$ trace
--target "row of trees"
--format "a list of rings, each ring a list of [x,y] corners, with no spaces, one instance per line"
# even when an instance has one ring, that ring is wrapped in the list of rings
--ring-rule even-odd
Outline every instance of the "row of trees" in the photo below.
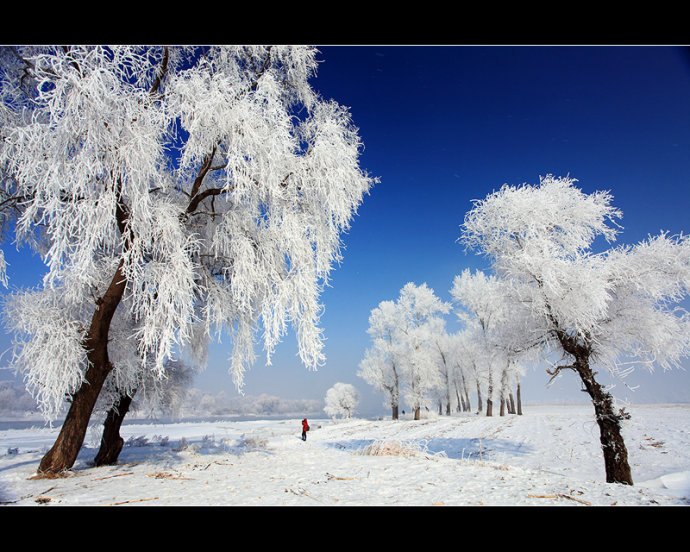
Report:
[[[440,317],[449,307],[434,297],[430,289],[407,284],[396,302],[382,302],[371,314],[369,331],[373,342],[361,364],[361,376],[384,392],[395,413],[403,380],[405,400],[418,410],[432,388],[445,390],[447,405],[449,388],[468,374],[485,382],[487,389],[504,389],[510,376],[519,374],[520,363],[558,359],[548,371],[552,379],[573,372],[593,403],[608,482],[633,483],[621,426],[630,414],[616,407],[611,391],[597,380],[597,368],[604,368],[621,381],[635,365],[670,369],[690,354],[690,314],[681,307],[690,290],[690,238],[662,233],[633,246],[606,246],[616,239],[622,213],[612,206],[612,196],[607,192],[585,193],[575,185],[575,179],[546,176],[537,185],[505,186],[475,203],[462,224],[461,242],[490,260],[492,274],[465,271],[455,279],[451,293],[464,312],[465,329],[451,338],[445,337]],[[450,354],[446,339],[460,343],[461,352]]]
[[[393,419],[398,419],[402,401],[411,407],[415,419],[419,419],[422,409],[436,408],[440,414],[450,415],[454,411],[470,412],[474,401],[477,412],[484,411],[487,416],[494,415],[494,402],[499,401],[501,417],[507,413],[522,414],[522,410],[519,378],[523,369],[516,356],[498,337],[494,331],[495,313],[484,292],[488,280],[483,273],[466,271],[455,279],[451,292],[456,307],[439,299],[428,285],[405,284],[396,301],[383,301],[370,313],[368,333],[372,341],[360,363],[358,375],[384,395],[384,405],[391,410]],[[449,333],[445,316],[452,312],[463,320],[463,329]]]
[[[340,257],[341,233],[347,229],[363,198],[375,181],[359,168],[360,140],[346,108],[319,96],[309,83],[317,71],[316,49],[305,47],[224,46],[214,47],[5,47],[0,50],[0,214],[5,231],[12,232],[16,245],[29,245],[43,257],[48,270],[41,287],[15,293],[5,304],[5,320],[16,339],[13,363],[48,418],[57,414],[67,400],[70,406],[55,443],[40,462],[39,473],[58,473],[73,466],[94,412],[108,412],[97,463],[114,463],[123,444],[118,431],[134,395],[158,395],[205,366],[207,343],[222,334],[230,336],[229,372],[240,389],[244,371],[254,362],[254,339],[260,329],[267,361],[290,324],[295,328],[302,362],[311,369],[323,364],[320,291]],[[182,365],[172,362],[183,352],[190,362]],[[0,256],[0,278],[6,283],[4,258]]]

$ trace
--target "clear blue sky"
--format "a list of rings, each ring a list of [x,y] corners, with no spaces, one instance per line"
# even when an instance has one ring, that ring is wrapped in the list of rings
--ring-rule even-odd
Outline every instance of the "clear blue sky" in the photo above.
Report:
[[[267,393],[287,398],[324,398],[327,389],[339,381],[355,384],[362,396],[361,413],[386,412],[380,405],[382,397],[356,376],[357,366],[369,342],[366,334],[369,312],[382,300],[395,299],[405,282],[426,283],[447,301],[453,277],[467,267],[486,268],[484,260],[465,252],[457,242],[465,213],[474,199],[480,199],[503,184],[537,183],[540,175],[573,176],[587,193],[600,188],[610,190],[624,215],[619,243],[634,243],[663,229],[675,233],[690,232],[690,57],[686,49],[671,47],[497,46],[319,46],[322,61],[314,86],[325,96],[349,107],[365,147],[361,160],[362,167],[382,180],[365,200],[346,237],[343,264],[334,271],[331,286],[323,294],[327,365],[314,373],[300,365],[292,334],[280,345],[271,368],[264,365],[262,356],[246,376],[245,394]],[[640,369],[625,381],[641,387],[634,395],[618,386],[614,395],[634,401],[690,401],[690,372],[644,374]],[[566,377],[554,387],[546,390],[547,377],[542,370],[530,370],[523,382],[524,401],[585,400],[574,377]],[[201,390],[235,392],[225,364],[223,346],[213,348],[209,367],[196,383]],[[14,279],[23,262],[8,253]]]

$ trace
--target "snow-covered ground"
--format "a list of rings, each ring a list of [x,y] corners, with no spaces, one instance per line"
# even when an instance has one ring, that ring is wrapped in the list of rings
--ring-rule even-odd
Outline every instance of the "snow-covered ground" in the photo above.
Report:
[[[90,434],[73,470],[64,478],[33,478],[44,451],[51,446],[58,431],[46,429],[0,431],[0,502],[6,505],[293,505],[305,506],[440,505],[526,505],[535,506],[686,505],[690,503],[690,405],[629,406],[632,419],[623,427],[635,486],[606,484],[598,434],[590,406],[528,405],[523,416],[488,417],[473,415],[431,416],[421,420],[310,420],[311,429],[305,443],[300,438],[300,419],[240,421],[226,420],[204,423],[126,424],[120,433],[128,441],[116,466],[96,468],[89,464],[97,451],[98,437]]]

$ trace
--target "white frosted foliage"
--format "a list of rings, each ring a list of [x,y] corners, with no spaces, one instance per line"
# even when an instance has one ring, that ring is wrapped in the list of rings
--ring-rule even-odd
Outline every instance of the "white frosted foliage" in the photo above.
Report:
[[[44,257],[48,269],[44,286],[62,291],[65,308],[85,309],[85,293],[90,294],[92,312],[119,264],[127,285],[120,308],[128,311],[120,316],[132,320],[130,341],[135,343],[141,369],[163,378],[168,360],[185,347],[203,360],[206,340],[227,331],[232,337],[229,365],[234,381],[241,388],[244,372],[255,359],[254,342],[261,335],[267,359],[290,326],[295,328],[302,360],[311,370],[324,363],[320,295],[332,269],[341,259],[341,234],[347,230],[363,198],[375,181],[360,169],[358,161],[362,145],[346,108],[321,98],[309,83],[317,71],[317,50],[300,46],[173,48],[78,46],[74,47],[16,48],[16,57],[3,50],[2,92],[0,166],[4,195],[15,198],[17,241],[34,246]],[[53,369],[30,360],[33,349],[30,338],[23,342],[22,365],[28,379],[63,390],[73,389],[85,367],[65,359],[65,374],[46,373]],[[57,350],[65,339],[74,344],[76,336],[30,327],[25,330],[42,334],[43,351]]]
[[[331,387],[326,393],[324,411],[327,415],[334,418],[338,416],[345,418],[351,418],[355,412],[355,409],[359,401],[359,396],[353,385],[339,382]]]
[[[664,233],[633,246],[611,247],[600,252],[595,250],[595,240],[600,237],[612,243],[621,230],[616,221],[623,214],[611,205],[612,197],[608,192],[583,193],[571,178],[557,178],[550,175],[541,179],[539,185],[507,186],[477,202],[465,218],[462,236],[464,243],[490,258],[495,275],[481,296],[497,305],[497,332],[513,351],[562,351],[559,336],[568,336],[587,351],[593,364],[608,368],[616,376],[623,377],[634,365],[672,367],[690,353],[690,316],[678,303],[687,298],[690,287],[690,242],[686,236],[670,236]],[[480,297],[471,294],[467,274],[455,282],[455,296]]]

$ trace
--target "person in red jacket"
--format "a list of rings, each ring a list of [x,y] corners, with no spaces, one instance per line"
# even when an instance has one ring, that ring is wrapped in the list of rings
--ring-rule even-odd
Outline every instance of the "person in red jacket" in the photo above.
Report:
[[[306,442],[306,432],[309,431],[310,427],[309,427],[307,419],[306,418],[302,420],[302,440]]]

